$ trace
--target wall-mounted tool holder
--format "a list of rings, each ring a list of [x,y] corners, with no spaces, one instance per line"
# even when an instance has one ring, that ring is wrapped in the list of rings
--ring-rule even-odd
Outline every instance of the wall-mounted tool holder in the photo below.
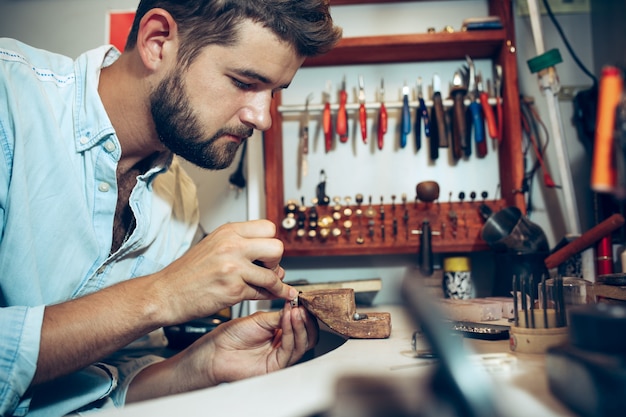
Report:
[[[502,68],[502,139],[497,148],[499,183],[498,195],[494,196],[495,189],[489,189],[492,200],[485,201],[495,212],[507,206],[516,206],[525,213],[524,195],[520,191],[524,176],[519,96],[517,84],[517,62],[515,53],[513,20],[511,0],[487,0],[490,16],[499,16],[503,29],[469,31],[449,33],[445,32],[344,38],[333,50],[323,56],[305,61],[304,67],[320,67],[345,65],[402,63],[465,60],[467,56],[477,59],[489,60]],[[297,218],[286,221],[295,225],[289,231],[280,226],[288,216],[285,209],[289,198],[294,198],[293,189],[286,195],[285,180],[293,181],[285,175],[284,158],[291,161],[294,154],[283,155],[283,140],[296,140],[291,137],[283,137],[283,112],[281,95],[277,94],[271,107],[273,126],[264,136],[266,217],[278,225],[280,238],[285,242],[285,256],[352,255],[410,253],[416,252],[420,245],[420,232],[426,219],[432,232],[431,240],[433,252],[467,252],[487,249],[487,244],[479,237],[483,222],[478,209],[483,200],[448,201],[447,195],[442,195],[437,203],[407,202],[409,238],[402,237],[403,217],[398,218],[398,237],[393,241],[393,218],[390,213],[393,209],[389,195],[384,196],[385,221],[375,220],[372,237],[369,227],[369,219],[362,215],[363,241],[358,243],[355,216],[348,240],[343,233],[335,237],[330,227],[326,237],[321,240],[318,235],[308,236],[308,228],[303,236],[297,237]],[[327,206],[314,206],[318,220],[333,215],[333,201]],[[449,211],[457,212],[456,238],[452,236]],[[304,208],[308,217],[313,203],[296,201],[295,205]],[[339,152],[330,152],[328,158],[335,158],[336,164],[345,164]],[[392,183],[394,179],[393,175],[381,175],[376,181]],[[372,196],[372,206],[380,206],[380,193]],[[348,103],[349,111],[355,114],[360,104]],[[445,176],[451,178],[460,174],[457,168]],[[442,223],[446,225],[444,235],[439,235]],[[361,204],[364,211],[369,204],[367,200]],[[381,228],[384,224],[385,240],[383,242]],[[408,104],[414,109],[417,103],[413,101]],[[396,202],[395,207],[398,211],[402,203]],[[309,110],[320,111],[310,105]],[[390,112],[396,104],[390,103]],[[351,204],[355,211],[354,199]]]
[[[290,201],[285,204],[283,218],[279,223],[278,237],[285,243],[286,254],[295,256],[310,255],[323,256],[341,253],[346,255],[416,253],[422,250],[422,235],[426,222],[431,232],[430,241],[432,252],[463,252],[489,249],[481,237],[481,232],[484,221],[479,208],[484,204],[496,212],[505,207],[505,200],[479,200],[448,203],[436,201],[427,203],[413,200],[404,202],[400,199],[394,203],[380,204],[380,197],[358,203],[332,202],[327,205],[303,205],[295,201]]]

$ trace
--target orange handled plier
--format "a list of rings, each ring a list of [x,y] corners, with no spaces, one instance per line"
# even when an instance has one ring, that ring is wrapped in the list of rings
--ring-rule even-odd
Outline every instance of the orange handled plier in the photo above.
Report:
[[[493,108],[489,102],[489,94],[484,90],[483,85],[482,78],[482,74],[479,72],[476,77],[476,81],[477,85],[478,93],[484,117],[486,121],[489,135],[493,139],[499,139],[499,134],[497,124]]]
[[[359,117],[361,134],[363,142],[367,144],[367,114],[365,104],[366,98],[365,100],[364,81],[363,76],[359,76],[359,93],[358,97],[359,103]]]
[[[502,92],[501,88],[502,84],[502,66],[498,64],[499,65],[495,65],[495,78],[494,82],[496,102],[497,132],[497,138],[500,142],[504,139],[503,130],[503,120],[502,97]]]
[[[377,131],[378,133],[378,140],[377,142],[379,150],[382,150],[384,142],[384,136],[387,131],[388,123],[388,118],[386,108],[384,102],[384,81],[385,80],[381,79],[381,86],[379,92],[380,108],[379,112],[378,127]]]
[[[342,87],[339,93],[339,107],[337,115],[336,128],[336,132],[339,136],[341,142],[346,142],[348,139],[348,130],[347,111],[346,107],[347,101],[347,94],[345,80],[344,76],[342,83]]]
[[[325,151],[328,152],[332,149],[332,138],[333,134],[332,127],[332,118],[330,102],[330,98],[331,82],[327,80],[326,90],[323,94],[324,105],[322,123],[323,121],[323,128],[325,139]]]

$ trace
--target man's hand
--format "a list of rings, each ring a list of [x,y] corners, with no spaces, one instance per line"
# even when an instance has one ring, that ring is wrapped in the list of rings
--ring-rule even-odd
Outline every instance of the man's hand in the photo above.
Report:
[[[40,352],[34,383],[44,382],[79,369],[110,354],[141,336],[159,327],[181,323],[201,317],[206,317],[246,299],[294,299],[298,291],[283,283],[285,272],[279,264],[283,253],[283,243],[275,237],[275,224],[265,220],[247,222],[231,223],[220,227],[163,270],[154,274],[125,281],[81,298],[46,307],[42,331]]]
[[[317,321],[302,307],[293,308],[287,303],[281,312],[259,313],[226,323],[205,336],[206,340],[201,339],[190,350],[197,350],[196,366],[200,369],[204,368],[209,376],[210,385],[226,382],[230,382],[275,371],[296,363],[306,351],[314,347],[318,337]]]
[[[243,300],[257,300],[279,298],[290,300],[297,296],[297,291],[282,282],[285,275],[283,268],[279,265],[284,249],[282,242],[275,238],[276,228],[274,224],[266,220],[257,220],[223,225],[210,234],[180,258],[155,276],[159,294],[163,297],[163,305],[169,307],[164,310],[163,325],[179,323],[192,319],[211,315],[225,307],[229,307]]]
[[[232,320],[221,325],[172,358],[148,367],[134,379],[128,391],[127,402],[133,402],[212,386],[225,382],[230,382],[254,376],[266,374],[289,366],[297,362],[305,352],[314,347],[317,342],[319,332],[317,321],[302,307],[292,308],[287,301],[282,311],[266,312],[258,312],[250,316]]]

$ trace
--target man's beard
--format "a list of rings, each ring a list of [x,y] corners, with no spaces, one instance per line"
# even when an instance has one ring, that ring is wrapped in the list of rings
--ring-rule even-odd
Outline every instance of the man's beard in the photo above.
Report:
[[[252,133],[252,129],[242,126],[234,128],[226,128],[218,130],[212,137],[206,138],[203,134],[199,122],[190,105],[188,97],[185,91],[179,69],[174,75],[169,76],[162,81],[150,97],[151,112],[159,139],[171,151],[197,166],[208,169],[224,169],[232,164],[240,143],[227,140],[224,146],[216,146],[217,139],[226,134],[242,138],[248,138]]]

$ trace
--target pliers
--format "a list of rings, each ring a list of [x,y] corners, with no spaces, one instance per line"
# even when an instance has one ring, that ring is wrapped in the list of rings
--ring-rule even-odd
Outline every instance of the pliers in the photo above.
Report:
[[[468,135],[467,132],[466,110],[464,102],[467,91],[467,83],[460,71],[456,71],[453,76],[452,85],[450,94],[453,101],[452,114],[452,138],[451,142],[452,152],[452,156],[454,160],[458,160],[464,156],[471,156],[471,144],[467,140]]]
[[[346,142],[348,139],[348,130],[347,111],[346,107],[347,101],[347,94],[346,87],[345,76],[344,76],[341,89],[339,93],[339,107],[337,115],[336,128],[336,132],[339,136],[341,142]]]
[[[309,103],[313,95],[313,92],[306,97],[305,105],[305,109],[302,116],[301,127],[301,139],[300,174],[300,180],[307,176],[308,172],[308,163],[307,158],[309,151]]]
[[[379,113],[378,126],[378,132],[377,143],[379,150],[382,150],[384,142],[384,136],[387,131],[388,125],[388,118],[386,108],[384,102],[384,79],[381,79],[381,86],[379,90],[380,109]]]
[[[419,150],[421,147],[421,124],[423,120],[424,126],[424,133],[426,138],[430,138],[430,129],[429,114],[425,102],[423,98],[423,91],[422,78],[418,76],[417,81],[417,95],[418,103],[416,112],[415,127],[415,136],[416,150]]]
[[[401,115],[401,124],[400,147],[403,148],[406,146],[408,134],[410,133],[411,129],[411,124],[409,102],[409,98],[410,88],[405,84],[402,90],[403,100],[402,110]]]
[[[358,96],[359,104],[359,112],[360,128],[363,142],[367,144],[367,114],[365,106],[365,100],[366,102],[364,87],[364,81],[363,76],[359,76],[359,92]]]
[[[489,135],[492,139],[498,139],[498,128],[494,112],[492,107],[489,103],[489,95],[483,88],[482,78],[482,74],[479,72],[476,77],[476,81],[481,104],[484,117],[486,121]]]
[[[473,127],[473,132],[476,148],[477,156],[483,158],[487,153],[487,147],[485,138],[484,121],[481,106],[477,101],[479,97],[476,79],[476,74],[473,60],[468,56],[465,57],[469,68],[468,79],[468,86],[467,97],[470,102],[468,108],[468,112],[469,114],[467,118],[468,127],[467,134],[469,139],[471,135],[471,131],[470,127]],[[470,146],[470,142],[468,139],[467,146]]]
[[[324,103],[323,116],[322,120],[323,124],[323,128],[325,139],[325,151],[328,152],[331,150],[332,146],[333,129],[332,128],[332,118],[330,101],[330,97],[332,85],[330,81],[327,81],[326,87],[326,91],[322,94]]]
[[[495,67],[495,78],[494,83],[496,102],[497,132],[497,139],[501,142],[503,139],[503,120],[502,99],[501,95],[502,95],[501,87],[502,83],[502,66],[498,64]]]

